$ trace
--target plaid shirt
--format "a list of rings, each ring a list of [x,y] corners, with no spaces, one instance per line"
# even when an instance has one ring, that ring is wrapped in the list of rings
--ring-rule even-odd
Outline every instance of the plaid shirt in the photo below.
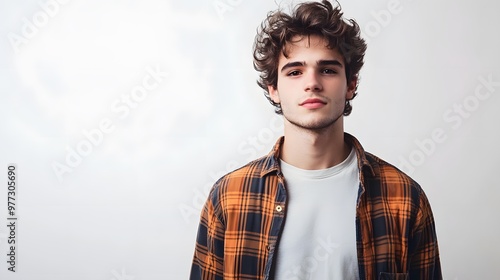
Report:
[[[287,201],[286,188],[279,164],[279,152],[284,139],[282,136],[278,141],[271,152],[266,156],[251,162],[243,167],[228,174],[217,181],[210,193],[201,215],[190,279],[214,280],[219,279],[272,279],[272,271],[279,239],[285,220]],[[442,279],[435,226],[430,205],[422,189],[416,182],[393,166],[373,155],[364,151],[358,140],[345,132],[345,141],[355,149],[357,156],[360,173],[360,184],[358,193],[355,223],[356,227],[357,253],[360,279]]]

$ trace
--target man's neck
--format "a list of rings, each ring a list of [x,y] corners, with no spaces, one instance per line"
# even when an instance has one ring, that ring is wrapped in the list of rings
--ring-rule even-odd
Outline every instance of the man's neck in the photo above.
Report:
[[[281,159],[289,164],[302,169],[311,170],[325,169],[337,165],[346,159],[350,152],[350,147],[344,141],[344,133],[342,120],[337,120],[337,123],[321,131],[312,131],[297,127],[289,123],[285,123],[285,137],[281,152]]]

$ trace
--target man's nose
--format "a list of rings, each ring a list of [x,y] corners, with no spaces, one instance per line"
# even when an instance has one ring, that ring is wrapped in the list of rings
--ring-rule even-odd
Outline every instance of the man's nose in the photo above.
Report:
[[[305,85],[305,91],[311,91],[315,92],[320,91],[322,90],[322,86],[318,75],[319,74],[312,71],[306,74]]]

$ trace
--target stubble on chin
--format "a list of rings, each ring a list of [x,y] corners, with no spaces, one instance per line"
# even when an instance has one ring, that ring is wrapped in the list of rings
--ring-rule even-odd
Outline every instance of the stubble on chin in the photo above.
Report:
[[[329,118],[325,118],[317,120],[307,121],[294,120],[294,119],[289,117],[285,111],[284,109],[283,111],[283,117],[289,122],[293,125],[300,129],[307,130],[313,132],[320,132],[326,130],[331,127],[342,117],[342,113],[338,114],[340,115],[333,116]]]

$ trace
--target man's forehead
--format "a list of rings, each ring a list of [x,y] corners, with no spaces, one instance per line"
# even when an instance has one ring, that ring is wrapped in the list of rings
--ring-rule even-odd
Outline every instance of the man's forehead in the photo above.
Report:
[[[324,48],[325,52],[322,51],[318,53],[321,59],[339,59],[343,64],[343,58],[337,48],[329,46],[329,42],[325,38],[318,35],[296,35],[289,40],[283,47],[279,59],[280,63],[289,60],[293,60],[297,49],[303,49],[320,48]]]

